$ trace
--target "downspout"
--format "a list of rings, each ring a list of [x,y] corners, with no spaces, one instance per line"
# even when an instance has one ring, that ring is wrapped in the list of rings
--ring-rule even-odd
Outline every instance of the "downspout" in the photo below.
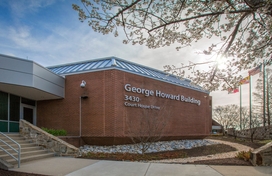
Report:
[[[79,107],[79,137],[81,137],[81,130],[82,126],[81,121],[82,116],[81,113],[81,99],[83,98],[79,97],[80,98]]]

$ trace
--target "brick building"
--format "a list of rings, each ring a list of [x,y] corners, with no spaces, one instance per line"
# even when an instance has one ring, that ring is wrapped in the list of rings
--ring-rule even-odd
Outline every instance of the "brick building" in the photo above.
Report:
[[[21,73],[27,72],[32,67],[30,74],[33,80],[27,86],[20,82],[23,78],[10,80],[0,77],[0,103],[4,104],[7,103],[7,110],[0,109],[0,122],[1,131],[14,131],[16,127],[11,128],[11,124],[21,119],[25,119],[39,127],[43,127],[57,129],[64,129],[68,132],[68,136],[63,139],[75,145],[80,145],[84,143],[91,144],[101,144],[106,145],[126,143],[131,142],[131,137],[144,136],[154,136],[159,135],[161,140],[183,139],[196,138],[202,138],[210,134],[212,125],[211,112],[211,98],[208,92],[196,85],[191,84],[190,80],[186,79],[179,79],[176,77],[154,69],[114,57],[105,58],[61,65],[45,68],[31,61],[25,60],[3,55],[0,55],[0,63],[0,74],[9,76],[18,72],[18,69],[24,69],[19,71]],[[18,106],[16,120],[11,115],[14,110],[10,107],[17,106],[10,103],[13,96],[17,97]],[[14,66],[18,61],[32,66],[28,68],[18,68]],[[37,84],[36,79],[40,79],[42,86]],[[27,108],[31,108],[33,112],[25,112]],[[32,102],[32,106],[24,103],[23,100],[26,102]]]

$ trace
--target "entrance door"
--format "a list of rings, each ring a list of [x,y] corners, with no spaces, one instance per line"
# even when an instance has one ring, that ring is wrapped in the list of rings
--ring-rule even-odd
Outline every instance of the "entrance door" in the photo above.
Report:
[[[35,115],[35,107],[23,105],[22,108],[22,118],[27,121],[31,123],[31,124],[35,124],[35,117],[34,119]]]

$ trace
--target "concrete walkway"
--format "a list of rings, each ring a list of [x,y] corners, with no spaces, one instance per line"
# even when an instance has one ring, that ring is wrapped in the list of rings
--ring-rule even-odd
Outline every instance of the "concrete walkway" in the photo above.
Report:
[[[215,142],[221,144],[225,144],[233,147],[236,148],[237,151],[228,152],[224,153],[220,153],[212,155],[195,157],[183,158],[168,159],[160,160],[154,160],[149,162],[156,163],[182,163],[184,164],[189,163],[193,163],[194,161],[205,160],[220,159],[227,158],[231,158],[236,156],[238,152],[242,151],[246,151],[253,150],[253,148],[243,145],[236,143],[225,141],[210,139],[204,139],[213,142]]]
[[[66,157],[55,157],[46,159],[34,161],[26,163],[22,163],[20,168],[16,168],[12,169],[14,171],[47,175],[61,176],[65,175],[70,176],[272,176],[272,167],[263,167],[241,166],[215,166],[201,165],[179,164],[146,163],[136,162],[109,161],[101,160],[82,159]]]

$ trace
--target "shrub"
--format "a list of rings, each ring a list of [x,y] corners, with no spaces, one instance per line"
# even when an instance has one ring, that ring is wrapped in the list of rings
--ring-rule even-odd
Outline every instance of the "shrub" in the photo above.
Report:
[[[42,131],[43,130],[46,132],[55,136],[66,136],[67,135],[67,131],[63,129],[58,130],[54,129],[50,129],[42,127]]]
[[[242,159],[246,161],[249,161],[252,151],[250,150],[248,151],[241,151],[237,153],[236,158]]]

